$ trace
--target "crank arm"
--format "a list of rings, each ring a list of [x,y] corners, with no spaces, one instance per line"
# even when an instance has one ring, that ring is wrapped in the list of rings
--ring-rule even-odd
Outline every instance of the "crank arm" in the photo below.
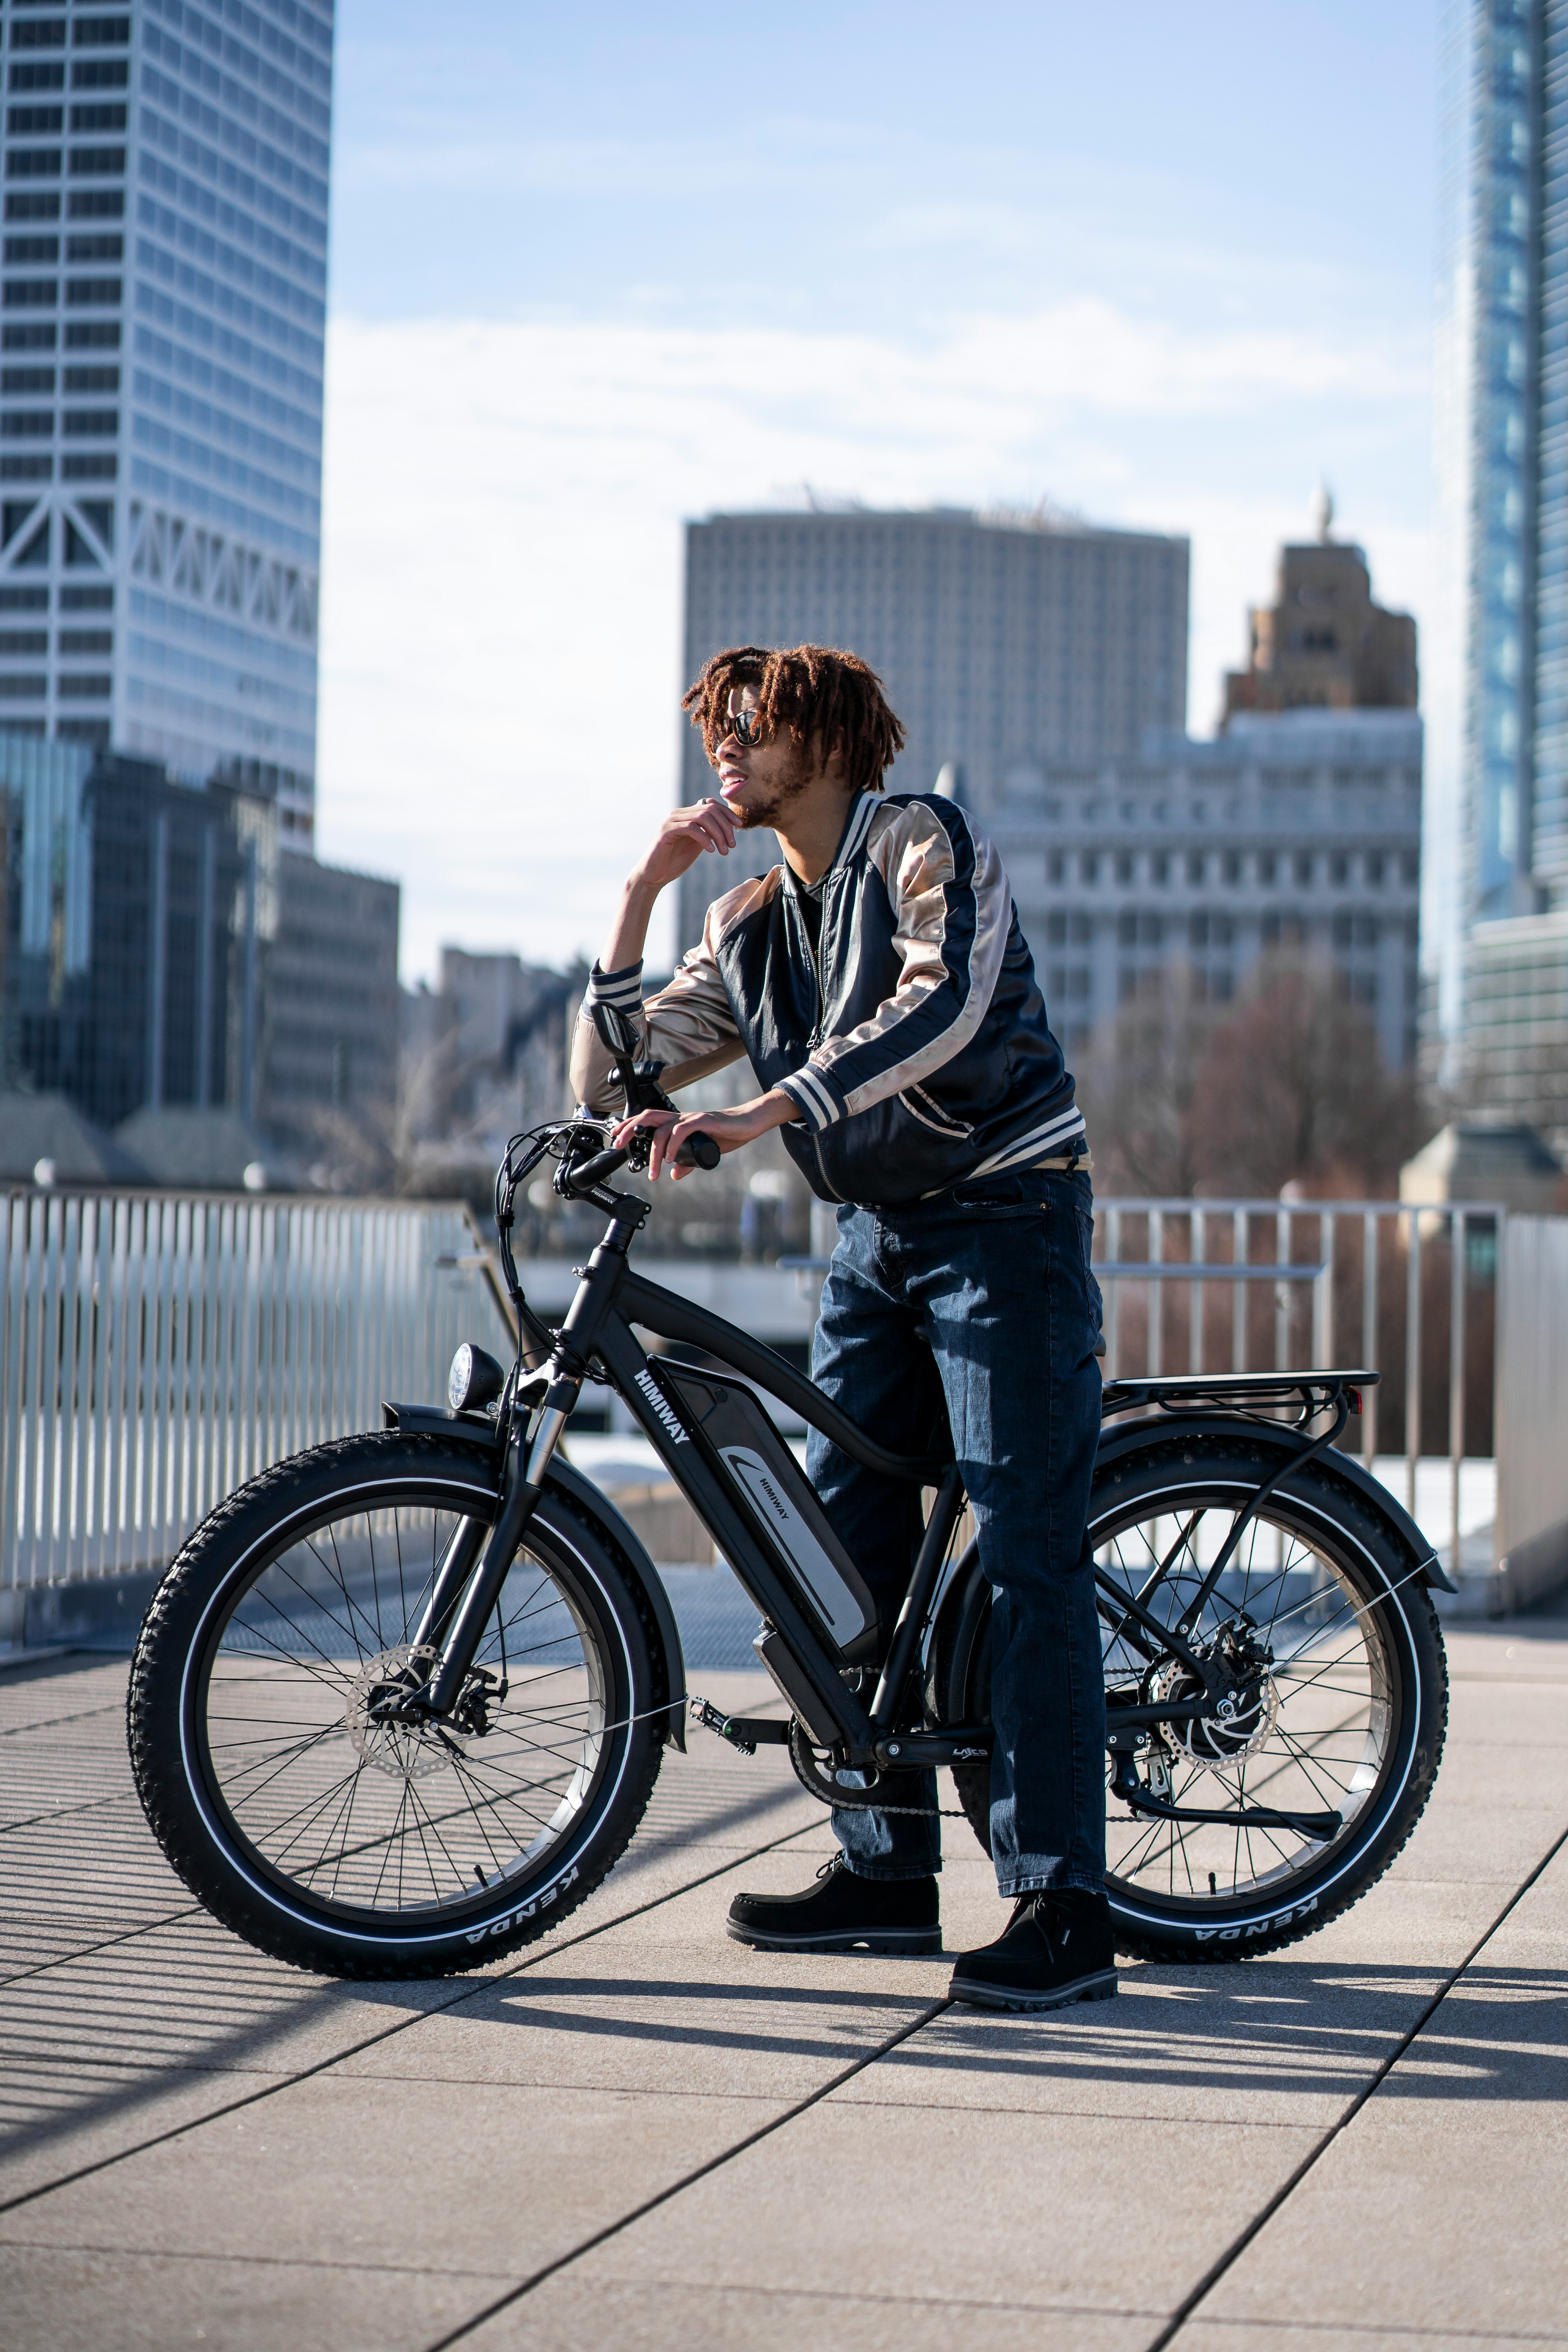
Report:
[[[788,1744],[792,1721],[788,1718],[759,1718],[729,1715],[694,1693],[689,1701],[695,1722],[714,1733],[742,1752],[753,1755],[759,1744]]]
[[[895,1738],[876,1740],[872,1752],[875,1763],[880,1770],[914,1770],[984,1759],[990,1755],[993,1735],[990,1726],[959,1726],[936,1733],[904,1733]]]

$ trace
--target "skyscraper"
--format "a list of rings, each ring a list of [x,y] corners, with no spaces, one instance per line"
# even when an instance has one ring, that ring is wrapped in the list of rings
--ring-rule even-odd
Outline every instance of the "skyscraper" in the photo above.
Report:
[[[282,845],[308,850],[313,835],[322,369],[333,22],[331,0],[138,0],[114,9],[74,0],[15,0],[5,9],[4,269],[0,278],[0,725],[149,757],[195,781],[216,772],[277,803]]]
[[[1445,0],[1441,38],[1441,172],[1435,432],[1438,588],[1427,636],[1428,754],[1423,924],[1429,1050],[1436,1068],[1480,1098],[1524,1104],[1497,1059],[1517,1027],[1500,1015],[1499,992],[1521,961],[1488,932],[1497,924],[1531,921],[1531,958],[1568,959],[1568,0]],[[1484,1018],[1470,981],[1487,967]]]
[[[1010,794],[1032,793],[1047,762],[1135,756],[1148,729],[1184,727],[1189,546],[1185,539],[1095,527],[1051,513],[989,516],[956,509],[879,513],[854,509],[713,516],[687,527],[685,677],[726,644],[784,646],[808,640],[855,650],[879,673],[908,738],[889,779],[892,790],[931,791],[941,776],[984,819]],[[771,835],[745,839],[716,875],[717,860],[700,860],[682,884],[681,946],[697,937],[709,898],[777,853]],[[683,746],[680,798],[698,800],[712,779],[694,730]]]

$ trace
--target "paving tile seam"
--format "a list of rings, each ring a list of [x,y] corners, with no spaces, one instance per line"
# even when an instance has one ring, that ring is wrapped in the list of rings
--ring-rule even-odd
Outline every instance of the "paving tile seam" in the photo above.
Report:
[[[953,2006],[947,1997],[931,2003],[925,2014],[900,2027],[895,2033],[770,2120],[527,2276],[509,2291],[426,2347],[424,2352],[445,2352],[560,2273],[817,2106],[848,2081],[891,2053]]]
[[[732,2283],[709,2284],[639,2273],[607,2273],[607,2284],[736,2297],[745,2296],[763,2301],[811,2301],[829,2305],[862,2305],[896,2310],[912,2309],[999,2314],[1010,2313],[1096,2318],[1145,2319],[1161,2315],[1152,2307],[1001,2298],[956,2297],[914,2293],[900,2294],[858,2290]]]
[[[932,2100],[889,2100],[859,2096],[838,2103],[858,2108],[873,2107],[898,2114],[994,2115],[1049,2123],[1065,2115],[1074,2119],[1110,2123],[1185,2126],[1194,2119],[1183,2114],[1135,2111],[1104,2111],[1088,2107],[1058,2106],[1048,2109],[996,2104]],[[1312,2126],[1283,2119],[1205,2115],[1203,2121],[1205,2130],[1214,2127],[1300,2134]]]
[[[126,1703],[122,1698],[99,1706],[86,1708],[55,1717],[44,1718],[29,1723],[0,1727],[0,1738],[21,1738],[68,1724],[81,1722],[104,1715],[124,1715]]]
[[[0,1976],[0,1990],[6,1990],[100,1953],[118,1948],[184,1919],[205,1915],[205,1907],[197,1903],[163,1915],[94,1944],[77,1947],[47,1960]]]
[[[1148,2347],[1145,2352],[1163,2352],[1198,2311],[1200,2306],[1276,2213],[1280,2210],[1331,2145],[1354,2122],[1501,1926],[1568,1844],[1568,1829],[1563,1829],[1462,1959],[1426,2003],[1394,2050],[1389,2053],[1338,2120],[1325,2131],[1299,2165],[1192,2290]]]
[[[118,2242],[62,2242],[8,2237],[0,2246],[0,2255],[13,2251],[66,2255],[138,2256],[157,2263],[178,2262],[264,2269],[299,2270],[363,2274],[484,2280],[506,2278],[510,2273],[468,2264],[458,2266],[370,2261],[334,2261],[304,2255],[269,2256],[199,2247],[160,2247],[155,2250]]]
[[[1416,2343],[1536,2344],[1568,2344],[1568,2336],[1561,2332],[1546,2333],[1451,2328],[1386,2322],[1363,2324],[1342,2320],[1317,2322],[1281,2317],[1240,2318],[1217,2315],[1203,2321],[1205,2327],[1243,2329],[1250,2336],[1264,2328],[1305,2335],[1365,2336],[1370,2338],[1406,2337]]]
[[[269,2078],[262,2088],[217,2108],[0,2201],[0,2216],[185,2135],[269,2098],[296,2083],[305,2082],[425,2022],[427,2018],[446,2014],[494,1985],[523,1974],[529,1969],[651,1912],[734,1869],[736,1864],[727,1861],[718,1867],[560,1942],[546,1942],[512,1965],[491,1973],[467,1977],[449,2000],[434,2003],[430,2009],[394,2022],[390,2027],[289,2075]],[[754,1848],[748,1858],[754,1859],[784,1847],[817,1826],[814,1822]]]
[[[100,1810],[113,1804],[135,1801],[136,1793],[134,1789],[118,1791],[111,1795],[85,1801],[79,1804],[52,1807],[39,1813],[0,1824],[0,1836],[7,1835],[16,1831],[48,1822],[57,1822],[75,1817],[87,1811]]]

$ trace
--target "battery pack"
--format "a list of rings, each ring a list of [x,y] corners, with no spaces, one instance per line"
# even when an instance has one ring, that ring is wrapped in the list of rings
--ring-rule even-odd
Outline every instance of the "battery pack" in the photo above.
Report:
[[[661,1377],[680,1394],[692,1421],[701,1426],[745,1496],[752,1515],[794,1566],[808,1602],[831,1644],[848,1664],[877,1664],[879,1647],[877,1606],[791,1449],[772,1423],[757,1394],[740,1382],[660,1365]]]

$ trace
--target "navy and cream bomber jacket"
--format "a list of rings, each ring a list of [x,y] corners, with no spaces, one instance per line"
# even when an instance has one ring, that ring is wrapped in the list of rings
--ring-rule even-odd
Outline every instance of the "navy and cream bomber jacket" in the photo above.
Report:
[[[574,1042],[572,1078],[578,1099],[599,1116],[620,1105],[589,1011],[595,999],[615,1003],[638,1024],[644,1057],[662,1065],[661,1083],[672,1091],[746,1055],[763,1090],[782,1088],[800,1113],[779,1132],[816,1196],[826,1201],[904,1205],[975,1179],[1062,1155],[1088,1156],[1083,1125],[996,850],[953,803],[932,795],[863,793],[857,798],[822,892],[820,935],[815,953],[794,875],[783,862],[710,905],[701,941],[685,956],[668,986],[643,1003],[640,964],[605,974],[595,969]]]

